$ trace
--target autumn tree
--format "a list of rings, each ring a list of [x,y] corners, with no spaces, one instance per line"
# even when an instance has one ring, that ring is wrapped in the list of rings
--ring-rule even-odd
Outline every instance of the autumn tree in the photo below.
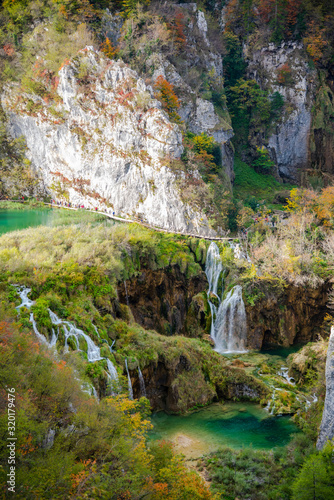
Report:
[[[171,120],[178,122],[180,121],[180,117],[177,112],[180,106],[180,103],[174,91],[174,86],[170,83],[162,76],[160,75],[157,79],[154,85],[155,92],[155,96],[162,104],[163,109],[167,112]]]

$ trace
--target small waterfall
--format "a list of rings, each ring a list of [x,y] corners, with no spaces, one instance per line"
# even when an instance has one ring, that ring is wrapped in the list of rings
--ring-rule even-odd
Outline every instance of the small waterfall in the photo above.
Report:
[[[65,349],[68,349],[68,339],[72,336],[75,340],[78,351],[79,349],[79,338],[82,337],[84,338],[87,344],[87,358],[89,362],[93,362],[101,360],[106,359],[110,378],[112,380],[118,381],[118,377],[116,369],[113,364],[108,358],[103,358],[100,353],[100,349],[89,336],[70,322],[61,320],[56,314],[49,309],[50,318],[53,324],[58,326],[58,328],[60,324],[63,328],[65,336]]]
[[[125,365],[127,373],[128,379],[128,385],[129,395],[129,399],[133,400],[133,393],[132,384],[128,368],[127,357],[125,360]]]
[[[282,391],[283,389],[276,388],[273,386],[271,386],[273,390],[271,399],[269,400],[267,405],[265,408],[265,410],[269,412],[270,415],[274,415],[274,413],[276,406],[276,392],[278,391]]]
[[[68,340],[70,337],[74,338],[77,350],[80,350],[79,345],[79,338],[81,337],[85,339],[87,346],[87,356],[88,362],[93,362],[106,359],[107,363],[109,376],[111,380],[119,381],[116,369],[111,361],[107,358],[100,357],[100,349],[87,334],[68,321],[62,320],[52,311],[49,308],[48,310],[52,324],[57,327],[57,336],[53,327],[52,330],[52,336],[49,342],[46,337],[39,332],[32,311],[30,314],[30,321],[32,324],[34,332],[40,341],[50,347],[55,346],[58,339],[59,331],[59,327],[63,328],[65,339],[64,348],[65,352],[68,351]],[[29,309],[35,303],[27,297],[31,290],[31,289],[23,287],[18,289],[19,295],[23,303],[16,307],[18,311],[22,307],[26,307]],[[94,396],[97,396],[95,388],[93,387]]]
[[[92,325],[99,339],[101,339],[100,335],[97,328],[93,323]]]
[[[207,293],[210,307],[212,320],[211,327],[211,336],[215,343],[215,350],[220,353],[240,353],[247,352],[245,347],[247,338],[246,313],[242,295],[242,288],[239,284],[229,291],[223,302],[218,296],[218,292],[219,278],[223,270],[219,249],[216,243],[212,242],[208,250],[205,270],[209,285],[209,289]],[[217,297],[219,304],[218,309],[210,300],[211,293]]]
[[[107,358],[105,358],[107,362],[108,370],[112,381],[113,380],[118,381],[118,375],[115,367],[111,360]]]
[[[33,326],[34,333],[41,342],[47,345],[49,345],[49,343],[44,335],[43,335],[38,331],[34,317],[33,313],[30,313],[30,315],[29,319]]]
[[[124,280],[124,286],[126,297],[127,306],[130,307],[129,304],[128,292],[127,289],[126,280]]]
[[[15,308],[18,310],[23,307],[26,307],[28,310],[34,304],[34,303],[35,302],[28,298],[28,294],[32,291],[30,290],[32,289],[24,287],[20,287],[16,285],[13,285],[17,288],[18,292],[19,295],[22,301],[22,303],[18,306]]]
[[[140,386],[141,395],[147,398],[146,387],[145,388],[145,383],[139,364],[138,366],[138,370]]]
[[[289,377],[288,372],[289,368],[284,366],[281,366],[280,370],[276,373],[280,376],[286,380],[288,384],[293,385],[295,385],[295,382],[293,377]]]

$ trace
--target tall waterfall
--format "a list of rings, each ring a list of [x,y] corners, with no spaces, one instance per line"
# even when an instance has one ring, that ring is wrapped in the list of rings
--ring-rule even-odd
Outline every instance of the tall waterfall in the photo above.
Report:
[[[132,384],[128,368],[127,357],[125,360],[125,365],[127,373],[128,381],[129,399],[133,400],[133,391]]]
[[[87,346],[87,358],[89,362],[93,362],[106,359],[108,368],[108,374],[111,381],[118,381],[118,375],[115,367],[110,359],[101,357],[100,353],[100,349],[87,334],[70,322],[60,319],[54,312],[49,309],[50,318],[53,326],[57,328],[57,335],[54,330],[56,329],[52,328],[52,336],[50,341],[38,331],[35,319],[32,311],[30,314],[30,322],[32,323],[34,332],[40,341],[50,347],[55,346],[59,335],[59,328],[62,327],[65,338],[65,351],[68,351],[68,340],[71,336],[74,339],[77,349],[80,350],[79,345],[79,338],[81,337],[85,339]],[[19,310],[22,306],[30,309],[34,302],[27,297],[31,290],[32,289],[22,287],[17,289],[22,302],[16,309]]]
[[[215,350],[220,353],[246,352],[247,329],[246,322],[246,313],[244,303],[242,297],[242,287],[238,285],[232,288],[228,293],[225,299],[222,301],[218,294],[219,277],[223,270],[219,249],[216,243],[212,242],[208,250],[205,271],[209,282],[208,299],[211,311],[212,319],[211,330],[210,334],[215,343]],[[219,304],[218,308],[210,300],[211,293],[217,297]]]
[[[140,386],[141,395],[145,397],[147,397],[146,389],[145,384],[145,383],[139,364],[138,366],[138,370]]]

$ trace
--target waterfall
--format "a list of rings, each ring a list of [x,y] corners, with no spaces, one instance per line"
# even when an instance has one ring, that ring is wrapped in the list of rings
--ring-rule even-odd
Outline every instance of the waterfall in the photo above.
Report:
[[[100,353],[100,349],[94,342],[91,338],[80,329],[68,321],[62,320],[53,312],[49,309],[50,318],[53,325],[62,326],[64,331],[65,337],[65,348],[68,348],[68,338],[74,337],[76,344],[78,351],[79,349],[79,338],[82,337],[84,338],[87,344],[87,358],[89,362],[93,362],[98,361],[104,359],[107,361],[108,370],[110,379],[112,380],[118,381],[118,377],[116,369],[111,361],[107,358],[103,358]]]
[[[280,370],[276,373],[280,376],[286,380],[288,384],[292,385],[296,385],[295,384],[294,378],[289,376],[288,374],[289,368],[284,366],[281,366]]]
[[[133,393],[132,384],[128,368],[127,357],[125,360],[125,365],[127,373],[128,379],[128,385],[129,395],[129,399],[133,400]]]
[[[18,291],[18,293],[22,301],[22,303],[18,306],[15,308],[18,310],[22,307],[26,307],[28,310],[34,304],[34,303],[35,302],[28,298],[28,294],[31,292],[31,288],[21,287],[15,285]]]
[[[246,313],[244,303],[242,297],[242,287],[238,285],[229,291],[224,301],[220,303],[214,325],[213,339],[215,343],[216,351],[221,353],[232,352],[246,352],[245,346],[247,338],[246,317]]]
[[[145,384],[145,383],[139,364],[138,366],[138,370],[140,386],[141,395],[145,397],[147,397],[146,389]]]
[[[208,250],[205,270],[209,285],[209,289],[207,293],[211,312],[211,336],[215,343],[215,350],[220,353],[241,353],[246,352],[247,329],[246,322],[246,313],[242,295],[242,287],[238,285],[231,289],[223,301],[218,297],[218,290],[219,278],[223,270],[219,249],[216,243],[212,242]],[[209,300],[212,294],[218,298],[219,305],[218,308]]]
[[[126,280],[124,280],[124,285],[126,297],[127,306],[130,307],[129,304],[128,293],[127,289]]]
[[[100,335],[97,328],[93,323],[92,325],[99,339],[101,339]]]
[[[93,362],[106,359],[107,363],[109,377],[113,381],[118,381],[118,377],[116,369],[110,359],[101,357],[100,349],[87,334],[70,322],[60,319],[54,312],[48,309],[49,315],[52,323],[57,329],[57,336],[53,327],[52,329],[52,336],[49,342],[46,337],[39,332],[32,311],[30,314],[30,321],[32,324],[34,332],[40,341],[50,347],[55,346],[58,339],[59,331],[59,327],[63,328],[65,339],[64,347],[65,353],[68,349],[68,340],[70,337],[74,338],[77,349],[79,351],[79,338],[81,337],[85,339],[87,346],[87,356],[88,362]],[[23,302],[15,308],[18,310],[22,307],[26,307],[29,309],[35,303],[27,297],[31,290],[31,289],[23,287],[18,289],[19,296]],[[93,388],[94,394],[96,393],[95,388]]]
[[[35,320],[33,314],[34,313],[30,313],[30,315],[29,319],[33,326],[33,328],[34,332],[39,340],[43,343],[47,345],[49,345],[49,343],[44,335],[43,335],[38,331]]]
[[[212,242],[209,247],[207,254],[206,261],[205,271],[209,284],[208,297],[212,293],[217,297],[218,297],[217,293],[219,277],[223,269],[222,263],[221,261],[219,249],[216,243]]]

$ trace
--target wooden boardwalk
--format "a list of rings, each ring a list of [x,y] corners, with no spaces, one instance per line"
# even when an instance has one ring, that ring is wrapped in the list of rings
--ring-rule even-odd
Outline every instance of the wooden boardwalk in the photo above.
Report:
[[[75,207],[69,207],[52,203],[40,202],[51,207],[55,208],[78,211],[83,210],[87,212],[97,213],[116,221],[130,224],[133,223],[139,224],[144,227],[158,232],[162,232],[172,234],[181,235],[194,238],[207,240],[212,241],[232,241],[234,238],[223,237],[207,236],[201,235],[194,233],[190,233],[175,231],[157,226],[153,226],[143,222],[138,219],[127,219],[109,214],[108,212],[99,211],[90,209],[82,209]],[[0,200],[0,201],[4,201],[20,203],[28,203],[30,200]]]

